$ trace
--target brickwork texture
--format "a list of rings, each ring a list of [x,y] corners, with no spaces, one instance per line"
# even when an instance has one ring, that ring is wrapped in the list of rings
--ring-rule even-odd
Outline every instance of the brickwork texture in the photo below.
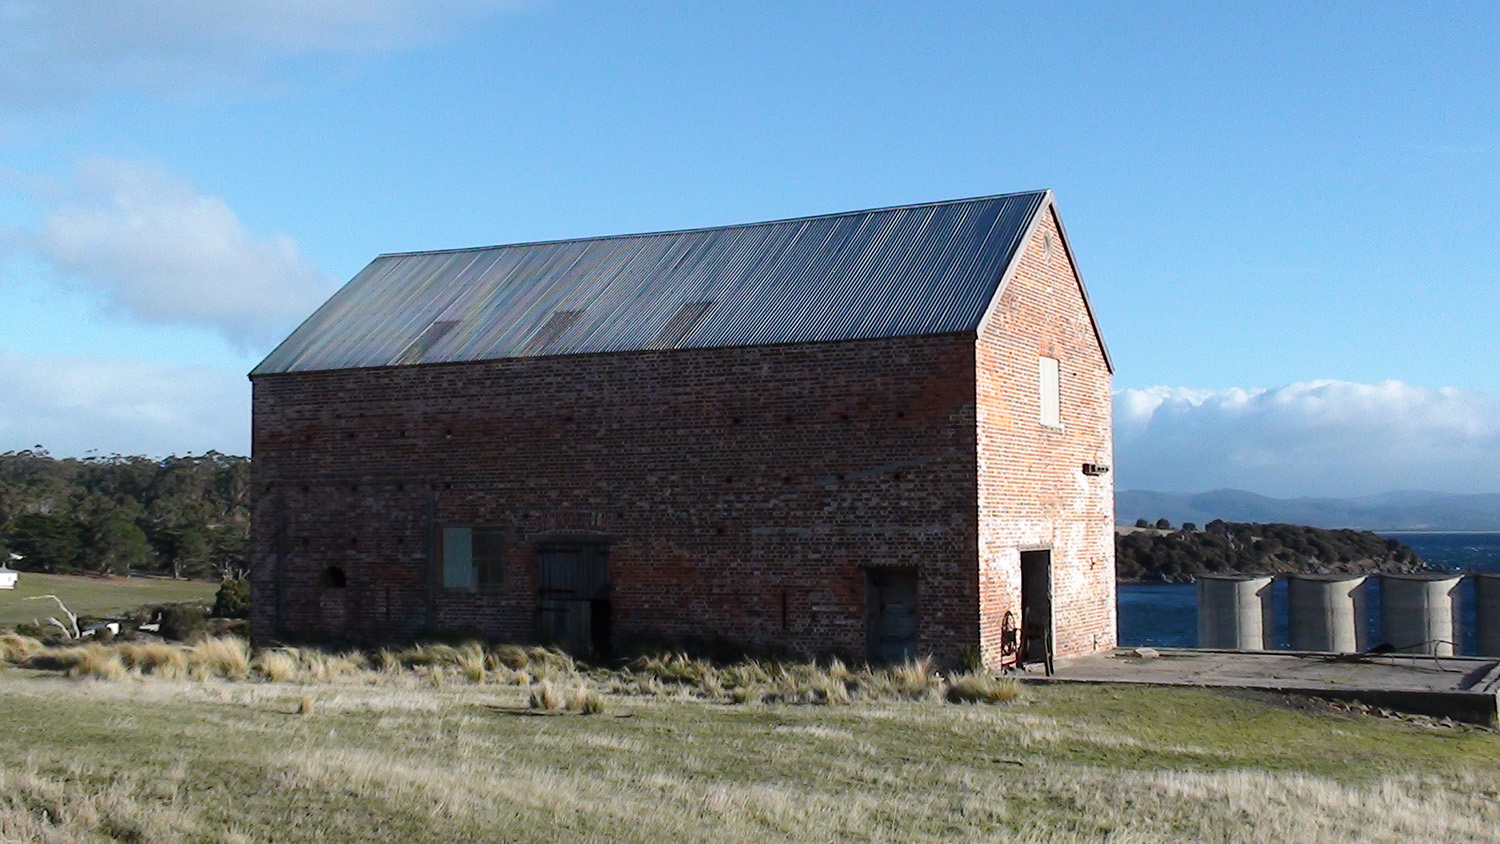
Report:
[[[863,658],[870,653],[867,613],[869,569],[895,566],[917,572],[917,649],[951,663],[973,653],[1000,662],[1002,618],[1019,606],[1019,553],[1050,549],[1056,652],[1066,656],[1114,646],[1115,621],[1111,486],[1107,477],[1085,476],[1083,462],[1110,463],[1110,376],[1075,274],[1049,208],[979,332],[776,346],[633,352],[265,375],[253,379],[252,629],[257,638],[391,641],[443,634],[528,642],[538,631],[538,552],[550,543],[585,540],[607,544],[612,639],[719,638],[751,648]],[[502,580],[487,590],[443,588],[438,544],[444,527],[499,528],[503,538]],[[1038,422],[1037,355],[1061,360],[1062,427],[1049,429]]]

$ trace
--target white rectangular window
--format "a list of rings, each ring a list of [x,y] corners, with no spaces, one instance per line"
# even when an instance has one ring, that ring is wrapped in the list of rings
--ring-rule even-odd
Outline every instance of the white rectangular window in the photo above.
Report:
[[[1040,357],[1039,365],[1040,423],[1050,427],[1062,427],[1060,408],[1060,363],[1056,358]]]
[[[503,570],[503,542],[504,532],[502,528],[446,527],[442,533],[443,588],[486,591],[496,589],[501,585]]]

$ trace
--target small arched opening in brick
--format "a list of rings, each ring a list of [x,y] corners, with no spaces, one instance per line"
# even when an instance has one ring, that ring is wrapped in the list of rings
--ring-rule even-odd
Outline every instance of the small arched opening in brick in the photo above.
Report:
[[[324,572],[322,578],[322,586],[329,588],[345,588],[347,585],[347,577],[343,569],[338,566],[330,566]]]

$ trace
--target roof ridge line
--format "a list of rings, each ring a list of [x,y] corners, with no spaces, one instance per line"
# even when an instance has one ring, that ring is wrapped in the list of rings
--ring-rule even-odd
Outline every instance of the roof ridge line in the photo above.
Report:
[[[403,251],[378,254],[375,259],[429,255],[452,254],[500,249],[574,243],[591,242],[749,228],[907,209],[942,206],[1046,194],[1048,188],[965,198],[893,205],[873,208],[723,225],[585,237],[553,239],[444,249]]]

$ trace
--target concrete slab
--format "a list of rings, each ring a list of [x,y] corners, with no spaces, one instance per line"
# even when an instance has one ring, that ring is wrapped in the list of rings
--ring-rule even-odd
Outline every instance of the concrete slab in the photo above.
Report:
[[[1159,649],[1157,658],[1141,658],[1131,649],[1120,649],[1111,653],[1059,662],[1053,677],[1026,676],[1027,682],[1124,683],[1189,687],[1262,690],[1340,700],[1346,700],[1495,727],[1500,721],[1500,661],[1486,658],[1403,655],[1351,655],[1299,652],[1256,652],[1185,649]]]

